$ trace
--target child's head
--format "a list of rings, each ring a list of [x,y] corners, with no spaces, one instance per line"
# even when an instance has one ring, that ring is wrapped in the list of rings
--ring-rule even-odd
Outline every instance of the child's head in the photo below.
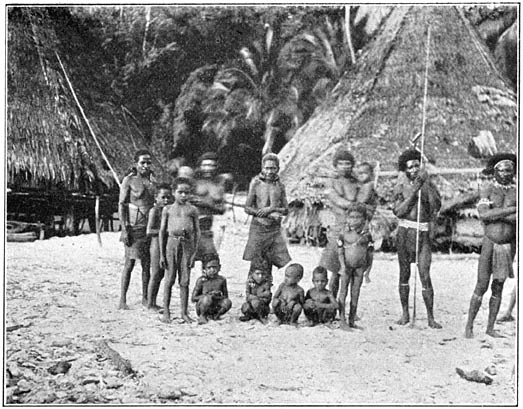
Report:
[[[260,268],[254,268],[251,273],[251,276],[254,281],[258,284],[261,284],[267,281],[267,272]]]
[[[160,206],[164,206],[170,203],[172,196],[172,191],[171,186],[165,183],[163,183],[156,186],[155,199],[155,203]]]
[[[258,256],[253,259],[251,265],[250,274],[257,283],[259,284],[265,281],[269,274],[271,269],[271,266],[268,260],[263,256]],[[258,275],[258,278],[255,276]]]
[[[202,258],[202,262],[203,270],[204,275],[211,278],[217,275],[221,268],[220,264],[220,260],[218,254],[214,253],[210,253],[208,254],[204,254]]]
[[[189,198],[192,192],[193,188],[193,184],[191,179],[179,177],[174,180],[173,184],[174,194],[175,201],[179,203],[185,204]]]
[[[355,229],[359,228],[363,226],[365,222],[367,217],[367,213],[365,205],[361,203],[355,203],[347,209],[347,216],[346,221],[350,229]]]
[[[304,270],[302,266],[298,263],[294,263],[289,265],[286,269],[285,274],[285,281],[287,285],[297,284],[303,277]]]
[[[312,275],[312,280],[314,287],[318,290],[323,291],[326,287],[328,280],[328,274],[326,268],[321,266],[318,266],[313,270]]]
[[[373,180],[374,172],[374,170],[371,164],[367,162],[362,162],[364,163],[359,164],[357,168],[357,173],[356,171],[358,181],[361,183],[367,183]]]

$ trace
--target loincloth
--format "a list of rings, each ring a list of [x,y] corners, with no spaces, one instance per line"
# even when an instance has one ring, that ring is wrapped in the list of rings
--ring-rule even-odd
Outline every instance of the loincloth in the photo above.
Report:
[[[493,243],[492,261],[491,265],[492,271],[492,278],[498,280],[503,281],[507,278],[514,278],[513,264],[511,252],[511,247],[510,243],[504,244],[499,244]]]
[[[291,258],[281,232],[281,227],[279,224],[271,226],[262,225],[257,223],[254,220],[251,222],[248,239],[243,256],[243,260],[251,261],[259,257],[263,256],[272,264],[280,268],[281,268],[290,262]]]
[[[170,235],[167,242],[166,253],[167,265],[169,274],[173,274],[175,279],[177,271],[178,273],[178,281],[180,286],[185,287],[189,285],[190,277],[190,258],[193,253],[193,249],[192,240],[188,240],[183,237],[175,236]]]
[[[209,230],[202,230],[195,258],[195,260],[202,260],[205,254],[217,254],[217,251],[215,247],[214,240],[214,235],[213,231]]]
[[[129,228],[128,232],[131,242],[130,247],[124,244],[125,250],[125,257],[132,260],[132,259],[149,260],[150,256],[150,239],[146,233],[146,226],[133,226]],[[124,232],[123,230],[120,237],[120,241],[124,241]]]

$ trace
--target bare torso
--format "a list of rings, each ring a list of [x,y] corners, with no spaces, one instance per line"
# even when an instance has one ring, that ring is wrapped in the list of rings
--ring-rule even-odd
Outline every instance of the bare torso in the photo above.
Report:
[[[286,285],[281,285],[279,293],[278,298],[287,303],[287,304],[292,303],[298,303],[302,299],[304,292],[300,286],[296,285],[292,286]]]
[[[345,212],[349,204],[356,202],[359,190],[359,185],[355,179],[338,176],[332,180],[328,190],[327,197],[338,222],[343,221],[345,217]]]
[[[137,176],[131,175],[124,178],[122,182],[119,199],[120,207],[125,207],[124,211],[120,210],[122,222],[127,225],[128,224],[132,226],[142,225],[146,225],[148,213],[154,203],[153,185],[149,179],[136,175]]]
[[[514,208],[514,212],[507,216],[498,218],[493,220],[488,217],[488,210],[480,208],[487,205],[478,205],[478,211],[483,222],[485,235],[491,240],[498,244],[504,244],[514,242],[516,238],[516,214],[517,198],[515,185],[509,188],[503,188],[493,183],[489,183],[483,187],[480,195],[482,199],[487,199],[490,203],[490,209],[507,209]]]
[[[167,217],[167,232],[171,235],[186,235],[186,237],[193,237],[195,232],[195,223],[198,223],[198,213],[195,207],[191,205],[181,205],[175,202],[174,204],[165,207],[163,211]]]
[[[369,241],[368,235],[364,233],[359,233],[353,230],[343,232],[343,240],[344,254],[345,266],[349,268],[354,268],[365,267],[367,264],[367,252]]]

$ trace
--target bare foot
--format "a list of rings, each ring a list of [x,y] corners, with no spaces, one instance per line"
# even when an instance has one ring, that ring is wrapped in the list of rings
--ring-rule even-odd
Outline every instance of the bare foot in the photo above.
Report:
[[[485,332],[485,333],[491,337],[496,338],[504,338],[506,337],[502,335],[498,332],[494,330],[489,330]]]
[[[198,320],[198,324],[204,324],[208,323],[208,318],[203,315],[201,315]]]
[[[171,323],[170,315],[168,315],[164,314],[160,320],[160,321],[164,323],[169,324]]]
[[[309,327],[314,327],[315,325],[316,324],[312,321],[307,321],[306,326]]]
[[[403,315],[397,322],[396,320],[396,324],[401,325],[405,325],[410,322],[410,317],[407,315]]]
[[[371,279],[367,276],[365,276],[365,282],[366,284],[370,284],[371,283]]]
[[[250,320],[250,317],[243,315],[239,317],[239,320],[242,322],[246,322]]]
[[[189,323],[193,322],[193,318],[192,320],[187,314],[182,314],[182,318],[181,316],[183,322],[188,323]]]
[[[266,325],[268,323],[268,319],[265,317],[259,317],[258,320],[264,325]]]
[[[300,325],[296,322],[292,322],[289,324],[296,328],[300,327],[298,326]]]
[[[160,311],[161,309],[161,307],[155,304],[153,305],[149,305],[146,307],[150,310],[155,311]]]
[[[146,298],[142,298],[142,305],[147,307],[148,305],[148,300]]]
[[[498,323],[505,322],[510,322],[515,321],[515,319],[512,315],[508,314],[501,317],[497,320]]]
[[[119,306],[118,307],[119,310],[128,310],[130,309],[126,303],[124,302],[120,302]]]
[[[428,320],[428,324],[430,328],[436,329],[440,329],[443,327],[433,319],[432,320]]]
[[[356,325],[354,322],[350,323],[349,321],[349,327],[352,328],[356,329],[363,330],[363,327]]]
[[[473,329],[474,328],[466,326],[468,327],[465,328],[465,338],[466,338],[470,339],[474,337],[473,333]]]
[[[351,329],[349,325],[344,321],[346,320],[341,320],[340,323],[340,329],[344,331],[351,331]]]
[[[354,317],[354,321],[358,321],[362,319],[357,315]]]

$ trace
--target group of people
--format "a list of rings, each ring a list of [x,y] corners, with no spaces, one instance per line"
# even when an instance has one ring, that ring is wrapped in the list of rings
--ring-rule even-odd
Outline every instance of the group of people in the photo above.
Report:
[[[279,323],[296,325],[303,311],[309,325],[332,322],[338,313],[342,329],[356,328],[358,300],[364,277],[368,280],[373,260],[373,240],[368,227],[377,205],[372,165],[365,162],[357,166],[353,155],[345,149],[339,149],[334,155],[333,164],[336,174],[329,182],[326,196],[336,220],[328,229],[328,243],[322,254],[319,264],[312,272],[313,287],[306,292],[299,284],[304,272],[303,266],[292,261],[281,230],[282,219],[289,213],[284,184],[279,179],[279,160],[275,154],[269,153],[262,158],[262,171],[251,180],[244,209],[252,218],[243,257],[250,264],[240,322],[256,319],[266,324],[271,308]],[[120,309],[127,309],[126,296],[132,270],[138,258],[142,264],[142,303],[152,310],[162,309],[155,303],[161,282],[164,277],[163,322],[170,323],[170,304],[172,289],[177,276],[180,289],[181,317],[184,322],[191,322],[188,311],[190,274],[196,260],[202,261],[202,276],[196,280],[191,298],[201,324],[219,318],[231,308],[226,278],[219,274],[221,266],[213,235],[213,216],[225,213],[223,184],[216,178],[217,155],[209,152],[201,156],[196,173],[187,167],[180,168],[172,187],[163,183],[153,187],[151,180],[151,154],[144,149],[135,154],[135,167],[122,181],[119,204],[119,215],[122,226],[122,240],[125,246],[125,263],[122,275]],[[399,176],[394,192],[393,212],[398,218],[396,241],[399,265],[399,296],[403,313],[397,324],[404,325],[410,322],[409,303],[411,264],[415,263],[420,278],[429,328],[442,328],[434,317],[434,291],[430,277],[432,224],[441,206],[440,194],[422,165],[421,152],[409,148],[398,157]],[[471,300],[465,336],[473,337],[473,323],[491,279],[493,286],[486,334],[495,337],[499,335],[494,329],[505,278],[513,276],[512,265],[516,248],[516,156],[512,154],[497,154],[490,159],[483,174],[491,176],[481,189],[477,212],[486,229],[478,267],[478,281]],[[285,269],[285,278],[272,295],[272,266]],[[346,301],[350,293],[349,312],[346,318]]]

